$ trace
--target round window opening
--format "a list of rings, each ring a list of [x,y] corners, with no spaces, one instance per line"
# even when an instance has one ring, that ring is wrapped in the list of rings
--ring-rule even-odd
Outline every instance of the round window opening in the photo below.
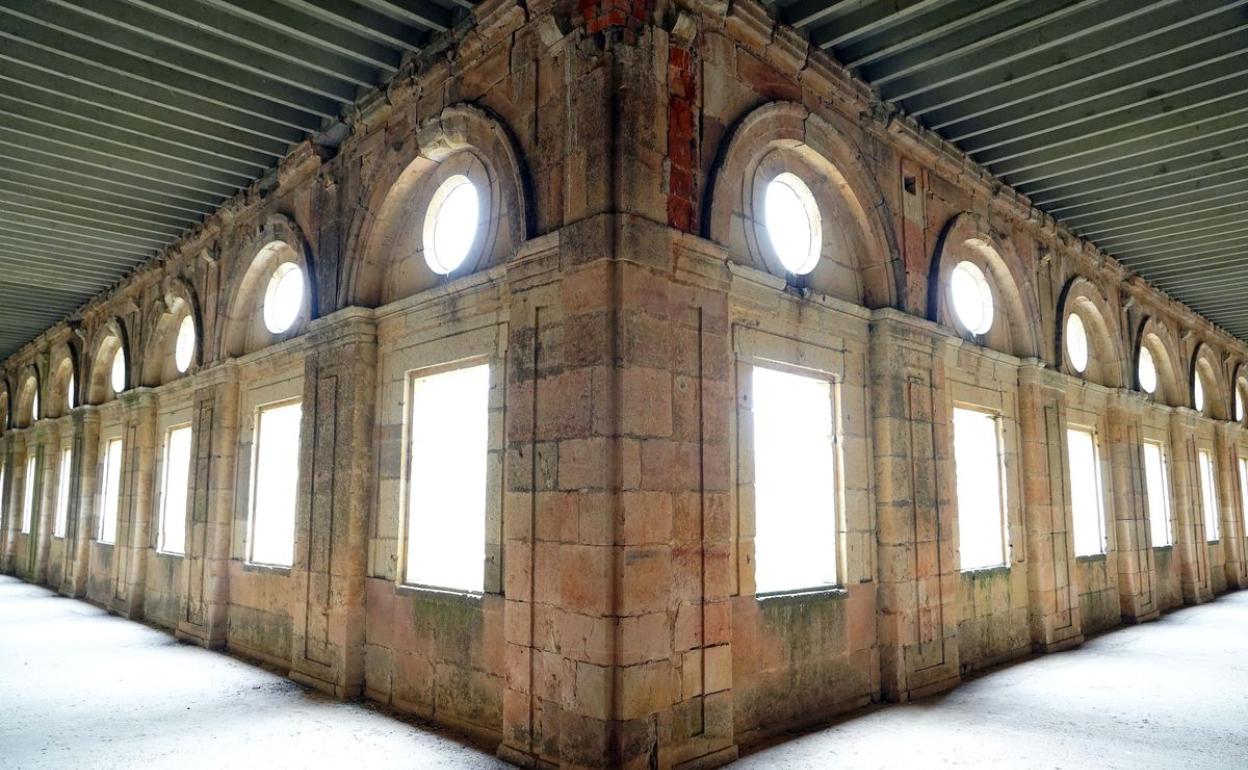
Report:
[[[1147,347],[1141,346],[1139,352],[1137,370],[1140,387],[1146,392],[1150,394],[1156,392],[1157,382],[1157,374],[1153,358],[1151,353]]]
[[[820,213],[813,195],[808,186],[797,176],[789,172],[783,172],[775,177],[767,184],[764,200],[764,222],[771,245],[782,265],[789,272],[796,275],[803,275],[813,271],[820,257],[822,242]]]
[[[120,393],[124,391],[126,386],[126,362],[124,350],[119,348],[115,354],[112,362],[110,376],[110,381],[112,389],[115,393]]]
[[[194,322],[188,314],[180,323],[175,341],[174,354],[174,360],[176,368],[179,373],[185,373],[191,365],[195,347],[195,333]]]
[[[480,217],[480,203],[477,188],[467,176],[458,173],[446,179],[435,191],[425,218],[423,234],[423,250],[427,264],[435,273],[446,275],[460,267],[468,256],[477,235]]]
[[[271,277],[265,294],[263,311],[265,327],[272,333],[276,334],[286,331],[292,326],[299,314],[303,303],[304,285],[302,270],[295,263],[285,262],[278,266]],[[179,340],[182,334],[179,330]]]
[[[68,412],[74,408],[75,380],[75,375],[71,372],[68,378],[65,395],[66,401],[66,408]]]
[[[1067,355],[1071,364],[1076,371],[1081,373],[1086,370],[1088,363],[1088,342],[1085,328],[1081,318],[1077,313],[1071,313],[1067,319],[1065,333]]]
[[[1205,397],[1203,385],[1200,375],[1197,373],[1193,379],[1193,399],[1195,410],[1199,412],[1203,412],[1205,407]]]
[[[994,314],[992,291],[982,270],[972,262],[964,261],[956,265],[951,273],[949,290],[955,316],[965,329],[973,334],[982,335],[991,330]]]
[[[1235,421],[1240,422],[1244,421],[1245,411],[1245,407],[1243,393],[1238,387],[1235,393]]]
[[[32,396],[32,402],[31,419],[32,423],[40,418],[39,394],[36,385],[36,389]]]

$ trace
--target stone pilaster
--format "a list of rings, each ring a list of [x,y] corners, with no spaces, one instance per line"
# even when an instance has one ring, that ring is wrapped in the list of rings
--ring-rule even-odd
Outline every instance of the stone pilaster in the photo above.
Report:
[[[193,421],[190,502],[184,569],[186,578],[185,613],[175,630],[178,638],[212,649],[225,647],[228,626],[229,564],[232,531],[239,414],[239,390],[237,370],[227,363],[213,370],[207,382],[195,392],[192,409]]]
[[[1160,615],[1155,593],[1156,573],[1148,518],[1143,460],[1141,413],[1145,399],[1135,394],[1120,392],[1112,396],[1107,410],[1108,448],[1110,460],[1111,520],[1115,535],[1118,584],[1122,617],[1129,622],[1142,622],[1155,619]]]
[[[36,442],[39,447],[37,469],[41,481],[37,490],[36,512],[32,525],[32,542],[33,560],[31,572],[33,582],[46,585],[48,577],[48,568],[55,514],[59,461],[60,431],[54,421],[44,420],[36,426]]]
[[[1078,581],[1073,540],[1065,430],[1066,422],[1063,385],[1058,374],[1045,368],[1041,361],[1025,362],[1019,372],[1020,436],[1022,446],[1024,515],[1027,525],[1029,601],[1033,649],[1044,652],[1057,651],[1083,642]]]
[[[136,389],[122,394],[124,447],[122,471],[122,495],[119,505],[118,535],[113,554],[113,567],[116,584],[112,605],[113,611],[132,619],[141,619],[143,615],[148,550],[151,546],[151,526],[153,511],[155,454],[157,449],[156,424],[156,396],[148,389]]]
[[[342,697],[358,697],[363,691],[364,659],[364,582],[367,563],[367,542],[374,470],[372,449],[377,348],[375,324],[369,311],[349,309],[315,323],[309,334],[312,341],[305,363],[298,502],[292,579],[298,587],[292,613],[291,678]]]
[[[17,563],[17,551],[22,515],[22,486],[25,473],[27,433],[10,431],[7,438],[8,447],[5,486],[6,496],[3,551],[0,555],[0,570],[7,574],[15,574]]]
[[[89,545],[95,529],[96,499],[98,476],[100,433],[100,416],[93,406],[77,408],[73,414],[73,447],[72,464],[74,480],[70,490],[70,509],[67,521],[64,576],[61,586],[61,594],[75,598],[85,597],[89,565]]]
[[[12,551],[15,538],[15,510],[12,497],[16,472],[15,467],[15,442],[11,433],[0,437],[0,461],[4,470],[3,482],[0,486],[0,572],[11,573]]]
[[[1170,416],[1170,427],[1174,508],[1174,551],[1178,555],[1181,586],[1185,603],[1196,604],[1211,600],[1213,596],[1205,525],[1202,509],[1197,450],[1195,434],[1202,419],[1193,410],[1179,407]]]
[[[875,462],[880,591],[879,640],[883,695],[888,700],[905,701],[953,687],[960,681],[956,595],[958,582],[953,503],[954,486],[943,352],[949,338],[935,327],[893,311],[878,311],[871,325],[870,379]]]
[[[1244,428],[1234,423],[1218,423],[1216,431],[1215,447],[1217,460],[1221,527],[1221,544],[1224,551],[1224,565],[1228,589],[1233,590],[1248,587],[1248,565],[1246,561],[1244,537],[1244,519],[1240,509],[1241,505],[1240,484],[1244,482],[1239,478],[1238,459],[1236,450],[1237,438]]]

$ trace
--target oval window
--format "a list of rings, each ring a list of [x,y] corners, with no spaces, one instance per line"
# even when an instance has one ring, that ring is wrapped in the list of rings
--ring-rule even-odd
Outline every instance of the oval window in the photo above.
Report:
[[[304,285],[302,270],[294,262],[285,262],[278,266],[271,277],[265,294],[263,311],[265,327],[272,333],[276,334],[286,331],[292,326],[299,314],[303,304]]]
[[[39,394],[36,384],[36,389],[32,396],[31,421],[32,423],[40,418],[40,413]]]
[[[179,373],[185,373],[190,367],[195,349],[195,329],[193,319],[188,315],[180,323],[175,341],[174,356],[175,367]]]
[[[949,291],[955,316],[965,329],[973,334],[982,335],[991,330],[994,314],[992,292],[982,270],[972,262],[963,261],[954,267],[950,277]]]
[[[479,225],[479,195],[476,187],[466,175],[458,174],[446,179],[435,191],[426,214],[423,232],[423,249],[426,261],[431,270],[445,276],[461,266],[467,257],[476,238]]]
[[[126,386],[126,358],[124,350],[120,348],[116,351],[113,360],[110,375],[110,382],[114,393],[120,393],[124,391]]]
[[[1080,316],[1072,312],[1067,319],[1065,333],[1066,349],[1069,360],[1074,369],[1080,373],[1084,372],[1088,364],[1088,342],[1084,325]]]
[[[1240,422],[1244,421],[1245,411],[1245,407],[1243,393],[1238,387],[1235,394],[1235,421]]]
[[[821,219],[817,204],[808,186],[797,176],[788,171],[775,176],[766,186],[764,201],[764,222],[771,245],[782,265],[787,271],[796,275],[804,275],[813,270],[819,260],[822,246]]]
[[[1204,389],[1201,376],[1197,372],[1193,378],[1193,401],[1195,410],[1199,412],[1203,412],[1205,407],[1205,398]]]
[[[1156,391],[1157,383],[1157,374],[1153,358],[1149,349],[1142,345],[1139,351],[1137,369],[1138,378],[1141,389],[1148,393],[1152,394]]]
[[[71,372],[68,378],[66,389],[66,410],[71,412],[75,405],[74,403],[75,395],[75,375]]]

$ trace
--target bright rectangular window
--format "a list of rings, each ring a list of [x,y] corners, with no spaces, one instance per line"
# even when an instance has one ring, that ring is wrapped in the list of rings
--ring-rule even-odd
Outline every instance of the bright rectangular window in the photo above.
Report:
[[[487,481],[489,366],[484,364],[413,379],[411,387],[411,408],[408,501],[408,520],[405,583],[480,592],[484,587],[485,524]]]
[[[264,407],[259,410],[256,422],[251,520],[250,563],[289,567],[293,562],[295,521],[300,445],[301,404],[297,402]]]
[[[186,519],[192,430],[189,425],[170,429],[166,436],[161,497],[161,511],[158,550],[165,553],[183,554],[185,550]]]
[[[1206,538],[1209,543],[1220,539],[1219,516],[1213,460],[1211,454],[1205,450],[1199,450],[1198,458],[1201,498],[1206,531]]]
[[[122,441],[119,437],[108,441],[105,451],[101,493],[101,509],[98,527],[97,540],[102,543],[111,544],[116,538],[121,485]]]
[[[953,412],[955,469],[958,510],[958,526],[960,569],[964,571],[1002,566],[1006,564],[1007,535],[997,419],[993,414],[956,407]]]
[[[1156,442],[1144,442],[1143,446],[1147,507],[1153,546],[1170,546],[1173,542],[1173,538],[1167,470],[1163,447]]]
[[[61,539],[66,535],[70,494],[70,487],[72,463],[72,451],[66,448],[62,450],[58,474],[58,490],[53,535]]]
[[[1089,431],[1072,428],[1068,430],[1068,445],[1074,542],[1076,555],[1083,556],[1102,554],[1106,552],[1106,538],[1102,499],[1101,478],[1094,434]]]
[[[31,534],[33,520],[36,480],[36,458],[33,450],[27,460],[27,467],[24,488],[24,496],[22,513],[21,534]]]
[[[836,545],[835,444],[832,385],[830,381],[756,366],[753,370],[753,410],[756,592],[765,593],[833,585],[837,583]]]

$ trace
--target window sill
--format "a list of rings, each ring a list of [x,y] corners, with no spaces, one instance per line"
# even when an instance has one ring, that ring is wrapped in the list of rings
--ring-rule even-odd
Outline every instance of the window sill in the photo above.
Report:
[[[1219,545],[1221,544],[1220,537],[1219,539],[1209,540],[1207,541],[1207,545],[1211,546],[1214,545]]]
[[[801,603],[810,601],[837,600],[845,598],[848,594],[847,589],[841,586],[828,586],[814,588],[785,590],[761,593],[755,595],[756,600],[761,604],[790,604]]]
[[[106,547],[111,548],[117,545],[113,542],[94,540],[93,543],[98,546]]]
[[[66,536],[64,535],[58,535],[54,534],[53,536],[53,540],[64,540]]]
[[[1076,562],[1088,563],[1103,562],[1107,560],[1107,553],[1098,553],[1100,554],[1080,555],[1076,556]]]
[[[255,563],[244,561],[242,567],[245,572],[249,572],[287,576],[291,575],[292,567],[288,566],[274,565]]]
[[[974,579],[981,578],[985,578],[1001,574],[1009,574],[1012,568],[1008,565],[1000,565],[985,567],[974,568],[960,571],[961,575]]]
[[[1173,544],[1168,544],[1164,545],[1154,546],[1152,550],[1157,551],[1172,552],[1174,547]]]
[[[164,551],[157,549],[155,552],[157,556],[176,558],[182,558],[186,555],[183,553]]]
[[[400,583],[396,583],[395,588],[395,595],[419,597],[429,599],[463,604],[473,606],[479,606],[485,597],[485,593],[466,590]]]

